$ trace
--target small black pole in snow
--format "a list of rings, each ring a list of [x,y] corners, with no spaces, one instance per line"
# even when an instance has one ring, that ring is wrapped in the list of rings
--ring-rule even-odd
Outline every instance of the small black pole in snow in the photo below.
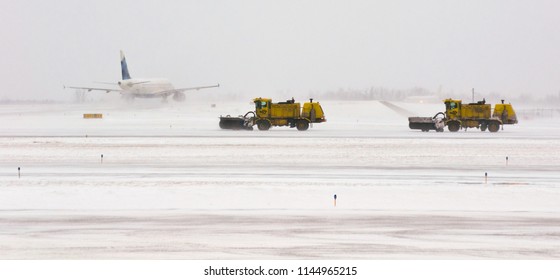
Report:
[[[487,176],[488,176],[487,172],[485,172],[485,184],[487,184]]]
[[[338,195],[334,194],[334,205],[336,208],[336,204],[337,196]]]
[[[22,168],[18,167],[18,178],[20,178],[20,169]]]
[[[508,166],[508,156],[506,156],[506,166]]]
[[[103,163],[103,154],[101,154],[101,163]]]

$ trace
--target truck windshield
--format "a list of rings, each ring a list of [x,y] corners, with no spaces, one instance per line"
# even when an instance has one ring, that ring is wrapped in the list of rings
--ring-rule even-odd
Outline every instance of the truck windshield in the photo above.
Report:
[[[449,105],[451,110],[457,108],[457,104],[454,102],[450,102]]]
[[[256,109],[268,108],[267,107],[267,102],[265,101],[256,101],[255,103],[256,105]]]

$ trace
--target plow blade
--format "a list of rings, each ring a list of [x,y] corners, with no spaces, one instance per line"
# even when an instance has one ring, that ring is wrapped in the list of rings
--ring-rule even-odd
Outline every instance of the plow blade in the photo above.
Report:
[[[431,130],[434,130],[442,133],[444,125],[443,120],[430,117],[409,117],[409,128],[412,129],[416,129],[421,130],[427,132]]]
[[[250,120],[242,116],[236,117],[232,117],[228,115],[228,116],[223,117],[221,115],[219,125],[221,129],[226,129],[239,130],[243,129],[248,130],[252,130],[252,126],[250,124]]]

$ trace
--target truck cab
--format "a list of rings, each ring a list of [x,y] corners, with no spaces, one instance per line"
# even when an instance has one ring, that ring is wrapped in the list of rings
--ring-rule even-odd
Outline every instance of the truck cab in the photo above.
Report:
[[[256,98],[253,100],[255,104],[255,112],[258,118],[267,118],[270,116],[271,100],[272,99],[262,98]]]
[[[446,99],[444,101],[446,109],[446,115],[448,119],[455,119],[460,117],[460,115],[462,100]]]

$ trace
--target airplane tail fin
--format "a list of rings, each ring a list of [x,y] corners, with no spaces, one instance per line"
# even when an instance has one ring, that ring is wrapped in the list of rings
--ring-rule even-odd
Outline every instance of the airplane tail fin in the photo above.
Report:
[[[125,80],[131,79],[128,69],[125,57],[123,52],[121,49],[120,53],[121,61],[121,65],[122,79]]]

